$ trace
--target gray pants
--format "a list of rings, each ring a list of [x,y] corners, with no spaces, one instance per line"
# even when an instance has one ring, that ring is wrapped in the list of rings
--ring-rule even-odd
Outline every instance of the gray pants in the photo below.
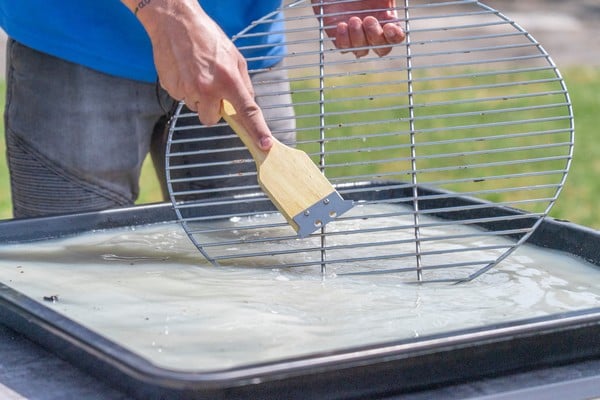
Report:
[[[163,178],[165,127],[174,101],[156,85],[114,77],[33,50],[10,39],[7,49],[7,87],[5,117],[7,152],[10,175],[14,218],[98,210],[132,205],[138,196],[140,170],[146,156],[150,150],[162,182]],[[253,79],[280,81],[285,85],[287,81],[274,76],[279,72],[253,75]],[[286,92],[285,87],[275,88],[266,85],[264,90]],[[265,118],[278,120],[266,110]],[[282,104],[289,104],[289,99],[282,99]],[[293,138],[279,138],[289,143]]]

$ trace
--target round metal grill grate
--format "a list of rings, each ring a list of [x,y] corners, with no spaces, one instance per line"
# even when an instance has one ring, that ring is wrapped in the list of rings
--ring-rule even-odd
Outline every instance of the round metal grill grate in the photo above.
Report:
[[[323,8],[306,1],[287,2],[280,11],[264,17],[233,38],[250,62],[255,49],[242,46],[246,37],[264,35],[264,24],[282,23],[287,54],[282,62],[267,70],[251,71],[258,101],[275,136],[307,152],[345,199],[355,200],[355,208],[307,239],[298,239],[257,186],[253,161],[233,132],[224,124],[209,128],[200,125],[197,116],[180,104],[171,122],[167,148],[167,181],[172,203],[187,234],[208,261],[216,265],[315,268],[337,274],[393,273],[411,281],[467,281],[489,270],[525,241],[548,213],[563,187],[571,163],[574,135],[574,121],[567,89],[551,58],[534,38],[508,17],[476,1],[426,2],[412,1],[398,2],[398,22],[404,26],[407,39],[386,57],[367,56],[357,59],[336,49],[324,32]]]

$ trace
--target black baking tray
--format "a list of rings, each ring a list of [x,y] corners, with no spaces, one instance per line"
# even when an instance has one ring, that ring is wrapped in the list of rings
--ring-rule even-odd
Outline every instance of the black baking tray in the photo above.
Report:
[[[307,399],[376,398],[429,389],[517,372],[531,371],[552,366],[573,364],[587,360],[600,360],[600,307],[589,309],[421,337],[310,355],[216,371],[176,371],[160,367],[11,288],[8,284],[0,282],[0,322],[19,332],[85,371],[141,399],[183,398],[196,399]],[[156,204],[106,211],[0,222],[0,242],[23,242],[67,236],[87,231],[157,223],[174,220],[175,215],[170,204]],[[596,265],[600,265],[600,233],[565,221],[546,219],[531,237],[529,243],[570,253]]]

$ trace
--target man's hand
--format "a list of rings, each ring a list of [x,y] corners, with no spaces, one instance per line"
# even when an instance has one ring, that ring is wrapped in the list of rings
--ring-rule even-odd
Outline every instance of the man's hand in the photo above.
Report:
[[[175,99],[183,100],[190,109],[197,112],[201,121],[206,125],[216,124],[220,119],[220,107],[222,99],[230,100],[240,117],[240,122],[256,141],[261,149],[268,150],[272,145],[272,136],[261,111],[254,99],[254,94],[245,59],[216,23],[203,11],[197,0],[179,0],[175,1],[151,0],[145,2],[144,7],[138,10],[136,15],[146,30],[152,43],[154,58],[161,86]],[[139,3],[139,0],[121,0],[133,10]]]
[[[316,14],[318,14],[321,6],[323,6],[324,22],[328,36],[335,39],[335,46],[340,49],[346,49],[359,48],[353,51],[356,57],[361,57],[367,55],[370,47],[379,56],[386,56],[392,49],[390,45],[400,43],[406,38],[402,28],[396,23],[397,17],[395,10],[395,0],[359,0],[347,2],[336,0],[311,0]]]

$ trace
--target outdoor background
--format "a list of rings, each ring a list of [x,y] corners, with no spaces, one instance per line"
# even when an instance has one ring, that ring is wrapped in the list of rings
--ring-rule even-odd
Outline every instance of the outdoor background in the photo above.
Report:
[[[600,195],[600,142],[597,138],[597,130],[600,125],[600,22],[600,2],[596,0],[489,0],[484,2],[512,18],[527,30],[539,41],[552,57],[560,69],[569,89],[574,109],[576,126],[576,141],[574,159],[567,183],[559,200],[551,212],[551,216],[595,228],[600,230],[600,209],[597,205],[597,200]],[[10,188],[6,163],[3,125],[0,125],[0,219],[11,218]],[[154,172],[147,161],[142,175],[141,184],[142,191],[138,203],[148,203],[160,201],[160,194]],[[4,51],[5,37],[0,36],[0,76],[4,77]],[[3,79],[0,83],[0,108],[4,108],[4,95],[5,87]]]

